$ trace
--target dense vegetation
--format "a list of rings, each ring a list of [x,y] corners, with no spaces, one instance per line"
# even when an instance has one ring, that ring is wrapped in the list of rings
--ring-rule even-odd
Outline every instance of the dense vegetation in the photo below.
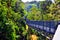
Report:
[[[34,6],[30,9],[32,11],[28,12],[23,8],[25,8],[25,4],[20,0],[0,0],[0,40],[31,40],[29,39],[34,40],[32,39],[37,40],[37,39],[40,40],[45,40],[45,36],[44,38],[41,34],[40,36],[40,32],[38,32],[35,30],[31,28],[28,28],[27,24],[26,26],[25,23],[24,17],[27,13],[28,14],[27,18],[31,20],[60,20],[60,6],[59,8],[60,4],[60,0],[56,0],[56,3],[53,4],[49,3],[48,5],[45,1],[46,5],[45,8],[43,4],[45,3],[43,2],[40,3],[41,7],[38,8]]]
[[[33,6],[31,9],[31,11],[28,15],[27,18],[31,20],[57,20],[55,21],[60,20],[60,12],[59,11],[60,7],[59,9],[60,2],[58,1],[59,2],[55,1],[57,2],[53,4],[54,3],[44,1],[42,2],[40,2],[40,8],[37,8]],[[30,15],[31,14],[33,15]]]

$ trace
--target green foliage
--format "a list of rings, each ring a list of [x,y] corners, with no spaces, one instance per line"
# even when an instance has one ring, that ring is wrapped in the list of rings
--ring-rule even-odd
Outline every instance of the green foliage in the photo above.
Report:
[[[26,27],[25,22],[26,21],[22,18],[27,14],[28,14],[27,18],[30,20],[46,20],[44,21],[49,20],[60,20],[60,8],[59,7],[60,3],[59,5],[60,0],[56,0],[56,3],[54,4],[48,3],[48,5],[46,1],[44,2],[40,2],[40,8],[37,8],[34,4],[33,6],[30,10],[32,11],[28,12],[25,10],[24,11],[25,5],[21,0],[16,1],[18,0],[0,0],[0,37],[1,35],[0,39],[3,40],[20,40],[20,39],[25,40],[29,40],[29,36],[32,34],[39,35],[39,40],[44,40],[45,38],[46,37],[42,38],[44,37],[39,34],[41,33],[38,33],[38,32],[31,28]],[[45,7],[44,5],[45,3]],[[22,38],[23,38],[24,39],[22,39]]]
[[[50,17],[50,20],[57,20],[55,21],[60,20],[60,15],[59,17],[60,13],[59,11],[58,4],[56,2],[55,4],[51,4],[50,7],[49,6],[47,12],[49,17],[48,20]]]
[[[12,10],[15,5],[16,1],[17,0],[0,0],[0,28],[1,36],[4,36],[0,38],[2,40],[16,40],[18,35],[17,34],[18,30],[19,32],[19,26],[18,28],[17,22],[21,17],[21,15],[17,12],[16,14],[14,10]]]
[[[38,10],[39,9],[33,6],[30,10],[32,11],[28,12],[29,13],[27,17],[28,19],[33,20],[41,20],[42,19],[41,12]]]
[[[31,9],[30,13],[28,14],[27,18],[31,20],[46,20],[44,21],[49,20],[57,20],[55,21],[60,20],[60,11],[59,13],[60,9],[59,7],[60,3],[59,5],[60,1],[58,0],[56,0],[56,3],[52,4],[54,3],[43,1],[44,2],[40,2],[40,8],[39,9],[33,6]]]

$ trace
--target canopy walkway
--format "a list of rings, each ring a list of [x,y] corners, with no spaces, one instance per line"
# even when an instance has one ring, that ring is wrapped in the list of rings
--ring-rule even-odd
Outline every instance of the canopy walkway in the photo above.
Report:
[[[30,20],[26,19],[26,24],[30,27],[37,30],[41,30],[50,34],[54,35],[59,23],[60,23],[60,21],[56,21],[52,20],[50,21],[44,21],[40,20],[42,21],[38,21]]]
[[[57,26],[60,22],[60,21],[38,21],[30,20],[26,20],[26,24],[30,27],[34,28],[35,29],[36,28],[40,30],[42,30],[51,34],[54,34],[57,28]]]

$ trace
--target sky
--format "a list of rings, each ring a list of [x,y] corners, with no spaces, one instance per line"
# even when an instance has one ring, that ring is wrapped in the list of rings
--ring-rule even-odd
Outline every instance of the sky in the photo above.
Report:
[[[29,1],[27,2],[35,1],[33,0],[23,0],[21,1],[26,2]],[[45,1],[43,0],[35,0],[38,1]]]
[[[33,0],[23,0],[21,1],[26,2],[29,1],[27,2],[35,1]],[[44,0],[35,0],[38,1],[46,1]],[[55,3],[54,0],[50,0],[54,3]]]

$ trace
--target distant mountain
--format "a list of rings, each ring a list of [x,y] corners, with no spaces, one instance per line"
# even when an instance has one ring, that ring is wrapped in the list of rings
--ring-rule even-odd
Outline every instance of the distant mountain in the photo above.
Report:
[[[27,2],[25,3],[25,8],[27,11],[30,11],[30,9],[32,8],[32,6],[35,6],[35,7],[40,8],[40,3],[41,3],[41,1],[38,2],[37,1]],[[52,1],[43,1],[45,3],[43,4],[43,8],[45,8],[47,4],[47,5],[52,3]],[[44,6],[45,6],[45,7]]]
[[[28,11],[30,11],[30,7],[31,9],[33,5],[34,6],[38,8],[40,7],[39,2],[35,1],[31,1],[33,2],[26,2],[25,5],[25,9]]]

